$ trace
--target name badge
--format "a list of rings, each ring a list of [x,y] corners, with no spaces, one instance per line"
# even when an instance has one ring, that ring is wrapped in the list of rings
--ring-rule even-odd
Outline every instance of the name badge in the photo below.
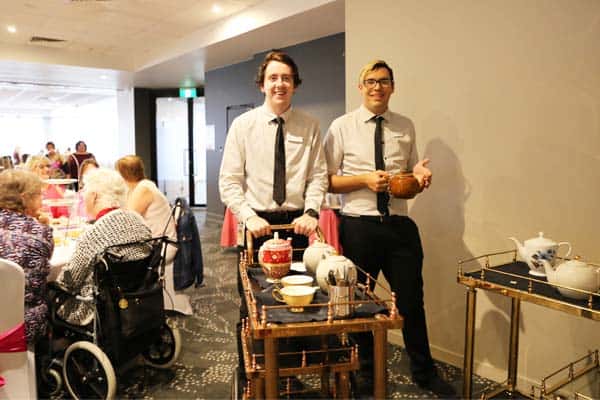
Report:
[[[303,143],[303,138],[298,136],[291,136],[291,135],[287,137],[287,141],[293,143]]]

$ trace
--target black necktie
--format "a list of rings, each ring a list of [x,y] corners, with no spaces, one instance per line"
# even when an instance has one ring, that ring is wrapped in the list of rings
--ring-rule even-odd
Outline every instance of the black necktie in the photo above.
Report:
[[[273,189],[273,200],[279,205],[284,203],[286,196],[286,170],[285,147],[283,126],[284,122],[283,118],[279,117],[273,120],[278,123],[275,144],[274,172]]]
[[[383,131],[382,127],[383,117],[381,116],[374,117],[376,124],[374,139],[375,161],[376,170],[381,170],[385,171],[385,166],[383,156],[383,139],[382,141]],[[389,215],[388,205],[389,199],[389,195],[387,191],[382,192],[377,192],[377,208],[379,212],[383,215]]]

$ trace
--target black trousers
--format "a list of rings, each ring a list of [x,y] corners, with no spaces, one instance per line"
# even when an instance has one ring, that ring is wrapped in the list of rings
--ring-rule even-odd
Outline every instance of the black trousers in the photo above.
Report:
[[[404,216],[391,216],[381,220],[377,217],[356,217],[342,216],[340,226],[340,239],[346,256],[376,279],[380,271],[382,271],[397,299],[396,305],[400,314],[404,319],[403,334],[405,344],[411,363],[411,370],[414,380],[424,382],[436,373],[430,351],[427,331],[423,297],[423,287],[422,270],[423,252],[418,228],[411,218]],[[372,366],[373,336],[369,333],[354,336],[358,342],[361,359],[366,365],[366,373]],[[361,272],[359,279],[364,282],[365,278]]]
[[[238,291],[241,300],[240,309],[240,319],[236,325],[236,334],[238,351],[239,369],[239,374],[244,375],[245,368],[243,358],[243,351],[241,339],[241,320],[248,317],[248,310],[245,298],[243,294],[243,287],[239,270],[240,253],[238,253],[237,275]],[[265,219],[269,224],[274,225],[289,224],[296,218],[303,214],[303,210],[295,211],[269,212],[257,212],[258,216]],[[283,238],[292,237],[292,244],[293,248],[306,248],[308,245],[308,237],[290,232],[280,236]],[[272,236],[264,236],[253,240],[253,248],[257,251],[264,242],[272,238]],[[301,260],[303,254],[294,252],[294,260]],[[258,254],[254,254],[255,261]],[[244,231],[244,243],[246,238]],[[244,249],[239,248],[240,252]]]

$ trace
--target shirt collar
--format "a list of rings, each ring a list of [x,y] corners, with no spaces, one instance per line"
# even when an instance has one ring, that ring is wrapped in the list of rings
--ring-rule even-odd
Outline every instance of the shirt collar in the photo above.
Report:
[[[270,122],[277,118],[278,116],[265,105],[263,104],[261,107],[261,111],[262,113],[265,117],[268,122]],[[292,112],[292,106],[290,106],[284,113],[279,116],[279,117],[283,118],[284,122],[287,123]]]
[[[366,123],[373,119],[377,114],[374,114],[363,105],[361,103],[361,105],[358,110],[358,115],[359,113],[360,120]],[[384,119],[384,120],[389,122],[391,113],[389,109],[389,107],[384,113],[380,114]]]

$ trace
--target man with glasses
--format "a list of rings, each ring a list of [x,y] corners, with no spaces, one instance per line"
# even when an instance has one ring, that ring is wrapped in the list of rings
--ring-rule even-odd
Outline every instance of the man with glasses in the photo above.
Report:
[[[403,334],[406,350],[410,359],[412,377],[419,387],[430,390],[442,398],[455,395],[454,389],[439,376],[430,353],[423,300],[422,260],[423,254],[417,225],[409,218],[406,200],[389,197],[388,182],[392,175],[406,171],[412,171],[423,189],[430,186],[432,174],[427,166],[429,159],[418,160],[414,127],[411,120],[388,109],[389,100],[394,91],[393,71],[383,60],[375,60],[361,69],[358,86],[362,96],[362,105],[357,109],[333,121],[325,140],[325,149],[330,183],[329,192],[342,194],[340,238],[345,255],[375,278],[382,272],[396,295],[398,311],[404,318]],[[359,390],[363,393],[371,392],[372,378],[372,352],[373,340],[371,334],[359,334],[356,338],[359,344],[359,352],[361,359],[361,377]]]
[[[297,66],[290,56],[280,50],[273,50],[267,54],[258,71],[256,83],[265,97],[264,104],[237,117],[232,123],[227,136],[220,172],[219,183],[221,199],[255,237],[254,248],[258,249],[271,233],[270,225],[294,223],[293,247],[298,248],[308,247],[308,236],[318,227],[318,213],[327,188],[327,174],[318,121],[291,106],[292,97],[301,82]],[[240,337],[241,324],[238,323],[237,335],[240,379],[244,377],[244,367]],[[240,319],[248,315],[238,269],[238,288],[242,302],[240,309]]]

